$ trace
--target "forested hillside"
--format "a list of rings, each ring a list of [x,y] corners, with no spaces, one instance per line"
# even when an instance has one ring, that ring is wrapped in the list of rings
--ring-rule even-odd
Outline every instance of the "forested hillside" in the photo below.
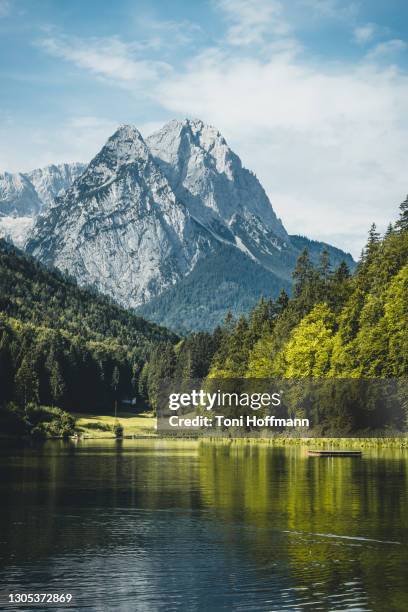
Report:
[[[210,334],[195,335],[194,352],[190,347],[191,338],[144,367],[143,379],[154,381],[158,359],[162,369],[164,359],[167,364],[167,372],[186,378],[197,376],[196,365],[204,361],[209,364],[207,374],[211,378],[381,378],[404,377],[408,376],[408,204],[406,200],[401,206],[400,218],[381,238],[373,224],[367,243],[356,272],[353,276],[344,262],[333,268],[327,251],[322,252],[318,266],[313,265],[306,249],[299,258],[293,276],[293,295],[291,299],[283,290],[277,301],[262,299],[247,317],[241,316],[236,320],[229,314],[223,325]]]
[[[323,251],[317,264],[313,263],[306,248],[299,258],[293,276],[292,298],[284,289],[276,300],[262,298],[247,317],[228,315],[223,324],[211,332],[194,332],[180,341],[171,332],[149,323],[94,292],[82,289],[58,272],[50,271],[4,242],[0,242],[0,404],[3,408],[3,420],[15,421],[15,415],[27,417],[27,405],[32,416],[36,406],[45,405],[69,411],[95,412],[112,410],[115,401],[135,394],[155,408],[159,386],[164,377],[185,380],[193,378],[381,378],[404,377],[408,374],[408,201],[401,204],[401,216],[382,238],[373,225],[356,272],[353,276],[344,261],[333,268],[328,251]]]
[[[0,407],[11,406],[14,413],[30,404],[56,407],[70,411],[93,412],[111,410],[115,400],[135,395],[139,373],[154,347],[159,343],[175,342],[178,337],[163,328],[149,323],[94,292],[81,288],[58,272],[49,270],[0,239]]]

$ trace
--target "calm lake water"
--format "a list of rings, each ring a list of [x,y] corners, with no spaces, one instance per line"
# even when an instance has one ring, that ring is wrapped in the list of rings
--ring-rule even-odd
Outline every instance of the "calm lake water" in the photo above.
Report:
[[[72,593],[74,610],[164,611],[179,610],[194,611],[235,610],[239,611],[342,610],[408,611],[408,452],[368,449],[362,458],[311,458],[300,448],[273,448],[261,445],[205,444],[196,442],[144,440],[113,441],[72,443],[49,442],[39,449],[24,448],[0,450],[0,579],[2,609],[18,609],[7,603],[6,595],[11,592]],[[21,605],[19,609],[47,609]],[[67,609],[61,604],[51,609]]]

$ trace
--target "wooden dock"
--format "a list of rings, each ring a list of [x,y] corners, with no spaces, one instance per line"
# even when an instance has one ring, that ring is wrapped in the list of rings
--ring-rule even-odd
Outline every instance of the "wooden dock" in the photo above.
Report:
[[[312,449],[307,451],[309,456],[330,457],[362,457],[362,451],[356,450],[339,450],[321,449],[323,450],[317,449]]]

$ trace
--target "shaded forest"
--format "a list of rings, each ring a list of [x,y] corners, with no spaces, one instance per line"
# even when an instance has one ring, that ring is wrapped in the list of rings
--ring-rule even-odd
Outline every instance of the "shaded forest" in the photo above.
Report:
[[[0,431],[15,431],[19,433],[43,421],[53,422],[57,418],[62,428],[72,429],[72,422],[65,413],[69,411],[95,413],[110,411],[115,401],[137,395],[139,373],[154,347],[162,341],[171,343],[179,339],[172,332],[150,323],[115,304],[109,299],[90,289],[79,288],[76,282],[57,271],[50,270],[0,239]],[[49,406],[49,410],[38,407]]]

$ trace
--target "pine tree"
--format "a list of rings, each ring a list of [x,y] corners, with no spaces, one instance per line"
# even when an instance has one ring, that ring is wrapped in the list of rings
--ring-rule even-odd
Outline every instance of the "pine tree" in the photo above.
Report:
[[[357,270],[361,276],[362,280],[367,281],[366,274],[367,270],[380,248],[381,242],[380,235],[376,228],[376,224],[373,222],[368,233],[368,237],[366,245],[361,254],[360,261],[359,259]]]
[[[394,233],[394,227],[392,223],[389,223],[389,224],[386,231],[384,235],[384,238],[387,239]]]
[[[52,404],[62,408],[62,406],[65,389],[64,379],[63,379],[58,362],[55,360],[51,369],[49,385],[50,385]]]
[[[294,271],[292,275],[294,283],[294,293],[295,297],[299,297],[306,285],[311,279],[313,272],[313,266],[310,259],[309,254],[307,249],[305,248],[301,255],[298,257],[296,266]]]
[[[342,261],[334,273],[333,278],[336,283],[341,283],[350,278],[350,271],[348,266],[345,261]]]
[[[327,285],[330,277],[331,271],[330,255],[328,249],[324,248],[320,255],[319,263],[319,267],[318,269],[320,277],[324,285]]]
[[[289,297],[287,293],[284,289],[282,289],[276,301],[277,311],[278,309],[278,314],[282,313],[287,307],[289,303]]]
[[[408,229],[408,194],[406,198],[399,206],[400,212],[400,216],[395,225],[398,230],[401,231],[407,231]]]
[[[245,317],[241,316],[238,320],[234,331],[230,337],[228,345],[228,356],[224,366],[226,376],[238,378],[244,376],[247,365],[249,351],[248,340],[248,323]]]
[[[376,224],[372,222],[369,232],[368,236],[368,240],[366,248],[366,258],[370,258],[378,251],[378,247],[380,243],[380,234],[377,230]]]
[[[8,336],[5,331],[2,335],[0,330],[0,405],[11,398],[13,373],[12,368],[11,355]]]

